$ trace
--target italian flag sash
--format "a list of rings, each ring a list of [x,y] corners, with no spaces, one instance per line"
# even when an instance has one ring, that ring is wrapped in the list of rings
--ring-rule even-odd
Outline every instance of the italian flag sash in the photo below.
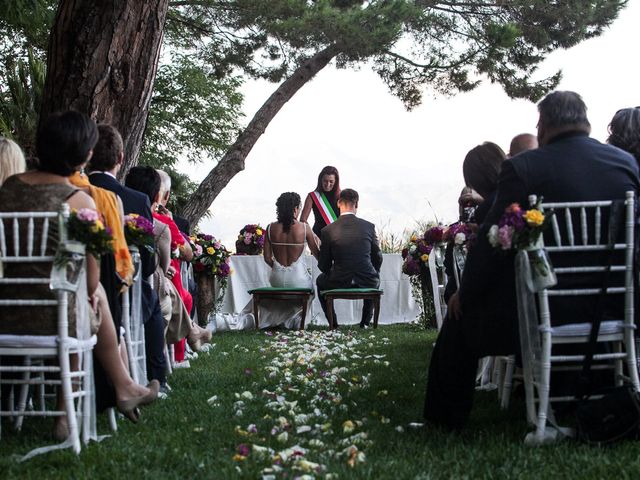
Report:
[[[336,214],[330,204],[324,193],[319,193],[318,191],[314,191],[311,195],[313,201],[321,214],[324,221],[328,225],[334,222],[337,218]]]

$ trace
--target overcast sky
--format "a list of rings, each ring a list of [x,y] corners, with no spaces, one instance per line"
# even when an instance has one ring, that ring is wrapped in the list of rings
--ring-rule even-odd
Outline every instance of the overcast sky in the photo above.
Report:
[[[468,150],[485,141],[497,142],[506,152],[512,136],[524,132],[536,133],[537,113],[535,104],[524,100],[510,100],[498,86],[486,83],[471,92],[448,98],[426,94],[422,105],[410,113],[406,111],[399,100],[390,94],[381,80],[365,66],[360,71],[338,70],[331,66],[324,69],[283,107],[247,158],[245,170],[236,175],[213,203],[210,218],[201,222],[201,231],[215,235],[233,250],[236,234],[247,223],[267,224],[275,219],[275,201],[281,192],[296,191],[303,197],[315,187],[318,173],[327,164],[339,169],[341,187],[355,188],[360,194],[359,216],[368,219],[387,232],[402,233],[405,228],[414,228],[416,221],[437,219],[446,223],[457,220],[457,197],[463,185],[462,162]],[[640,0],[632,0],[605,35],[585,42],[569,50],[554,52],[542,66],[540,74],[546,76],[562,68],[564,77],[558,89],[576,91],[582,95],[589,109],[593,137],[605,142],[608,122],[619,108],[640,105],[640,63],[637,59],[637,49],[640,44]],[[262,81],[249,81],[243,88],[245,98],[244,111],[248,121],[277,86]],[[211,166],[188,166],[190,176],[198,182],[207,174]]]

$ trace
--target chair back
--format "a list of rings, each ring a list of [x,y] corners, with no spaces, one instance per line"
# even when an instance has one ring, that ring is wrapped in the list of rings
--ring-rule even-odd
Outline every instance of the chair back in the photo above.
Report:
[[[634,288],[633,273],[635,197],[634,192],[625,192],[624,213],[618,225],[616,238],[610,239],[609,222],[613,201],[566,202],[542,203],[542,210],[555,212],[551,219],[551,230],[544,238],[544,245],[551,258],[558,281],[556,286],[540,292],[541,319],[544,325],[550,326],[554,321],[548,305],[549,297],[591,297],[587,302],[595,303],[599,297],[603,278],[611,254],[611,274],[605,295],[624,295],[624,323],[631,325],[634,321]],[[613,244],[613,253],[609,253],[609,242]],[[592,321],[590,317],[579,321]],[[535,197],[529,200],[535,203]]]
[[[20,293],[29,292],[29,285],[49,285],[57,294],[57,299],[27,298],[0,298],[0,307],[58,307],[58,336],[68,337],[68,320],[67,315],[68,293],[79,293],[86,288],[85,265],[85,245],[68,239],[66,224],[70,213],[69,205],[64,203],[59,212],[0,212],[0,284],[24,287]],[[32,263],[53,263],[50,277],[4,277],[4,265],[13,264],[29,264]],[[90,338],[88,317],[86,309],[80,309],[77,318],[77,328],[82,330],[81,338]],[[48,240],[52,232],[51,225],[53,221],[58,223],[58,243],[56,253],[47,250]]]
[[[131,375],[135,382],[141,384],[145,384],[147,376],[146,363],[146,354],[144,328],[142,314],[142,300],[141,296],[142,286],[141,261],[138,247],[134,246],[129,246],[130,252],[134,267],[134,272],[132,285],[129,288],[122,296],[122,323],[125,330],[125,338],[130,367]]]
[[[438,265],[437,257],[439,253],[435,250],[440,247],[435,246],[429,256],[428,264],[433,295],[433,300],[436,319],[437,329],[440,330],[447,310],[447,306],[444,298],[445,288],[447,280],[447,276],[442,265]]]

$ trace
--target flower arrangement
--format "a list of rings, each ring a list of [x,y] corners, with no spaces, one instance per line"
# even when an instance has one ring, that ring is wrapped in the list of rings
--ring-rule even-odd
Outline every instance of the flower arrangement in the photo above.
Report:
[[[82,208],[78,210],[72,208],[67,224],[67,230],[69,239],[83,243],[86,247],[86,252],[92,254],[95,258],[108,253],[113,253],[113,240],[111,231],[102,221],[98,212],[94,210],[86,208]]]
[[[194,257],[192,261],[195,272],[217,277],[220,280],[226,280],[231,271],[230,266],[230,257],[231,253],[217,240],[211,235],[201,233],[190,237],[194,252]]]
[[[427,267],[427,263],[433,246],[426,242],[424,236],[419,237],[414,233],[410,238],[409,243],[403,248],[401,253],[403,259],[402,272],[409,276],[420,275]]]
[[[265,241],[265,230],[258,224],[247,224],[241,229],[236,242],[236,254],[258,255],[262,253]]]
[[[423,235],[419,237],[415,234],[411,235],[409,242],[402,250],[403,263],[402,268],[403,273],[410,276],[425,274],[428,267],[429,256],[435,247],[440,251],[447,234],[447,228],[439,225],[427,229]]]
[[[513,203],[506,208],[497,225],[492,225],[487,235],[488,240],[492,246],[503,251],[518,250],[524,250],[534,246],[537,242],[544,229],[548,224],[550,217],[543,214],[538,205],[528,210],[522,209],[518,203]]]
[[[452,243],[456,246],[466,246],[473,237],[475,233],[468,223],[463,222],[459,222],[449,226],[444,235],[443,240],[448,243]]]
[[[534,207],[528,210],[522,209],[519,204],[513,203],[506,208],[497,225],[492,225],[487,235],[487,239],[492,246],[502,252],[517,251],[525,251],[531,271],[530,284],[529,288],[533,291],[538,291],[556,284],[557,280],[547,253],[542,247],[540,241],[542,232],[549,223],[553,213],[546,215],[539,209],[539,203]]]
[[[140,248],[145,248],[151,252],[154,252],[155,248],[153,229],[153,223],[148,220],[148,219],[137,214],[130,214],[125,216],[125,227],[124,231],[126,240],[129,245],[134,245]]]

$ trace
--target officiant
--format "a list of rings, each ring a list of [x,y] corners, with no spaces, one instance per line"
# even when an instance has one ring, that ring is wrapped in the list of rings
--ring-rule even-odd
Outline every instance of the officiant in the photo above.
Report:
[[[321,171],[318,177],[316,189],[307,195],[300,218],[300,222],[306,222],[312,210],[313,210],[315,221],[313,227],[313,231],[319,239],[321,235],[321,230],[326,226],[336,221],[340,214],[337,203],[340,193],[340,183],[338,170],[332,166],[326,166]]]

